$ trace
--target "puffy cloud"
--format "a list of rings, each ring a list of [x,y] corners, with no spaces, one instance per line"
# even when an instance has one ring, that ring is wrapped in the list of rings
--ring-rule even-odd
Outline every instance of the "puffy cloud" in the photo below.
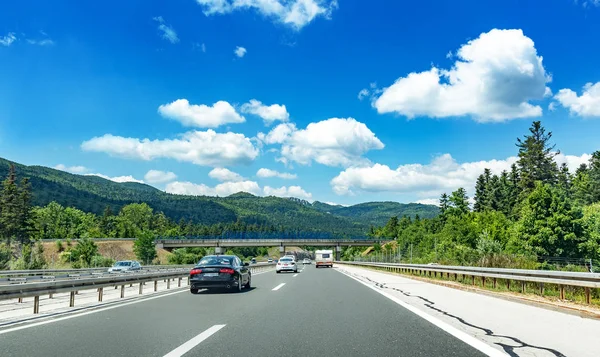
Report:
[[[90,171],[89,169],[83,166],[71,166],[69,167],[63,164],[59,164],[54,167],[54,168],[58,170],[64,171],[75,174],[82,174],[86,173]]]
[[[170,26],[166,25],[164,20],[161,15],[152,19],[157,22],[158,22],[159,26],[158,25],[158,30],[162,32],[162,38],[165,39],[173,44],[178,43],[179,39],[175,30]]]
[[[358,99],[361,100],[362,100],[366,97],[370,95],[370,93],[368,89],[365,88],[360,91],[359,91],[358,95]]]
[[[578,97],[577,93],[569,89],[561,89],[554,97],[563,107],[568,108],[571,113],[584,117],[600,117],[600,81],[594,84],[588,82],[583,88],[582,94]]]
[[[259,177],[264,178],[276,177],[284,179],[296,179],[297,175],[295,174],[278,172],[278,171],[265,168],[261,168],[257,171],[256,175]]]
[[[271,125],[275,121],[280,121],[287,122],[289,119],[289,113],[288,113],[285,105],[273,104],[269,106],[265,105],[261,102],[255,99],[251,99],[249,102],[242,105],[241,110],[244,113],[248,113],[256,115],[262,118],[266,125]]]
[[[210,187],[204,184],[196,184],[189,182],[181,182],[178,181],[167,184],[165,191],[169,193],[185,195],[226,196],[236,193],[241,192],[246,192],[257,195],[261,195],[261,190],[259,186],[256,182],[252,181],[226,182],[219,184],[214,187]]]
[[[144,180],[150,183],[158,184],[163,183],[169,182],[174,180],[178,177],[177,176],[176,174],[172,172],[168,172],[157,170],[150,170],[144,175]]]
[[[179,122],[186,126],[192,126],[204,128],[215,128],[221,125],[231,123],[240,123],[245,122],[245,118],[236,112],[235,108],[226,101],[218,101],[211,106],[203,105],[191,105],[187,99],[178,99],[171,103],[159,106],[158,111],[162,116]]]
[[[93,173],[89,174],[86,174],[86,176],[96,176],[109,180],[119,183],[127,182],[131,182],[144,183],[144,182],[145,181],[136,179],[132,176],[131,175],[123,176],[110,177],[106,175],[98,173]]]
[[[225,168],[215,168],[209,172],[209,177],[222,181],[240,182],[245,180],[245,178],[238,174]]]
[[[382,164],[376,164],[364,167],[352,167],[345,170],[332,179],[330,183],[334,192],[339,195],[354,194],[361,191],[372,192],[383,192],[412,193],[424,198],[418,203],[423,203],[433,199],[445,192],[449,193],[460,187],[465,188],[470,196],[474,196],[474,187],[477,177],[482,174],[485,168],[489,168],[493,174],[499,175],[503,170],[509,171],[512,164],[517,162],[518,157],[510,157],[503,160],[495,160],[459,163],[449,154],[444,154],[434,158],[429,164],[411,164],[401,165],[394,169]],[[572,173],[583,163],[587,163],[591,157],[588,153],[580,156],[559,154],[554,158],[558,165],[566,163]]]
[[[183,134],[177,139],[154,140],[122,137],[109,134],[100,137],[96,137],[82,143],[81,148],[86,151],[103,152],[118,157],[144,160],[148,161],[159,158],[168,158],[200,165],[217,167],[240,164],[246,164],[252,162],[259,154],[258,149],[252,144],[251,140],[242,134],[232,133],[217,133],[210,129],[206,131],[191,131]]]
[[[244,57],[247,52],[246,48],[238,46],[237,46],[234,51],[234,53],[237,57],[241,58]]]
[[[347,194],[352,194],[357,191],[380,192],[385,191],[402,193],[415,192],[422,196],[431,196],[454,190],[460,187],[464,187],[470,192],[477,178],[485,168],[490,168],[492,172],[498,174],[503,170],[509,170],[512,163],[516,162],[517,157],[511,157],[505,160],[496,160],[472,162],[459,164],[450,154],[443,154],[433,159],[431,163],[425,165],[419,164],[413,164],[401,165],[394,170],[386,165],[379,164],[363,167],[351,167],[343,171],[339,175],[332,179],[330,183],[335,193],[340,195]]]
[[[17,39],[14,33],[13,32],[9,32],[8,34],[4,36],[0,36],[0,45],[7,47],[11,45],[13,42],[17,40]]]
[[[307,199],[312,199],[312,194],[307,192],[299,186],[291,186],[287,187],[283,186],[279,188],[273,188],[266,185],[263,190],[264,194],[268,196],[289,197],[293,197]]]
[[[481,122],[498,122],[516,118],[535,117],[542,115],[542,110],[540,106],[529,104],[530,100],[542,100],[547,93],[546,84],[551,80],[542,64],[542,57],[537,55],[537,51],[532,40],[524,35],[522,30],[505,30],[493,29],[462,46],[456,53],[457,59],[453,67],[448,70],[432,67],[429,71],[411,73],[398,79],[389,87],[384,89],[381,95],[372,102],[379,113],[395,113],[412,118],[416,116],[442,117],[463,116],[468,115]]]
[[[266,135],[258,135],[258,138],[268,144],[281,143],[281,162],[293,161],[306,165],[313,161],[329,166],[347,166],[354,165],[358,162],[366,162],[361,156],[370,150],[381,149],[385,146],[366,125],[351,118],[333,118],[309,124],[306,129],[298,130],[294,124],[285,123],[279,125]]]
[[[337,0],[196,0],[197,3],[202,6],[205,16],[230,13],[236,10],[254,9],[266,17],[272,18],[277,22],[279,22],[298,30],[314,20],[317,17],[321,16],[329,19],[333,11],[338,7]]]

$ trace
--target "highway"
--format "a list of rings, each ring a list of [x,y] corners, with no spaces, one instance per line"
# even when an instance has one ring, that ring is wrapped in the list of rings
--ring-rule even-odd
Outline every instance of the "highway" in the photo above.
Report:
[[[283,356],[482,356],[486,354],[363,284],[333,269],[316,269],[314,265],[307,265],[302,272],[279,274],[269,271],[253,275],[252,289],[239,293],[219,293],[205,292],[195,295],[183,290],[126,304],[86,312],[81,314],[0,330],[0,344],[3,356],[170,356]]]

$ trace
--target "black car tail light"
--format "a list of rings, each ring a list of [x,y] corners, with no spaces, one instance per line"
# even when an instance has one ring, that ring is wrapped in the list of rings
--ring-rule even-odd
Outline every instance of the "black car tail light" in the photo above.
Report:
[[[202,272],[202,270],[200,269],[192,269],[190,273],[190,275],[194,275],[201,274]]]
[[[219,271],[220,273],[233,274],[236,272],[233,269],[229,268],[221,268]]]

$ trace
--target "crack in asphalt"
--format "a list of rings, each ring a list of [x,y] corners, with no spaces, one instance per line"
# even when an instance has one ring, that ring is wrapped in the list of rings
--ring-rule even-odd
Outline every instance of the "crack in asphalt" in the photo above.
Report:
[[[546,351],[557,357],[567,357],[564,354],[554,349],[529,344],[516,337],[495,334],[492,330],[469,323],[462,318],[449,313],[443,310],[433,306],[436,303],[418,295],[414,295],[409,292],[404,291],[398,288],[391,287],[387,287],[385,283],[381,283],[371,279],[368,277],[346,271],[350,274],[360,279],[366,280],[372,283],[377,287],[381,289],[388,289],[396,291],[408,297],[414,297],[422,300],[426,303],[423,305],[444,315],[455,319],[464,325],[477,329],[485,333],[486,336],[508,339],[517,344],[520,344],[515,346],[499,342],[492,342],[501,347],[508,355],[515,357],[519,356],[515,350],[522,348],[528,348]]]

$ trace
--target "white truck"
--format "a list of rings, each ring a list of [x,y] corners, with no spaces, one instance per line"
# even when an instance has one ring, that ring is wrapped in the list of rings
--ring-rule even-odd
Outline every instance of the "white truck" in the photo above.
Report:
[[[328,267],[333,267],[333,250],[316,250],[315,255],[315,264],[316,268],[323,267],[321,266]]]

